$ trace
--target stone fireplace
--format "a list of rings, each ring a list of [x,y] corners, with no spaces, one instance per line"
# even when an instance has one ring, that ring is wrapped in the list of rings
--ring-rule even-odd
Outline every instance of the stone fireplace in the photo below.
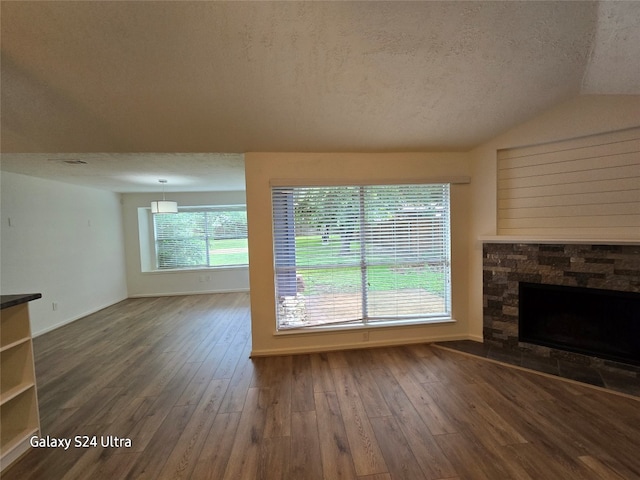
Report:
[[[581,292],[588,292],[590,288],[599,291],[612,291],[615,296],[630,298],[635,302],[640,291],[640,245],[627,244],[549,243],[499,243],[485,242],[483,248],[483,336],[485,344],[495,350],[525,354],[531,357],[608,370],[628,376],[636,383],[640,377],[640,368],[635,361],[622,361],[617,357],[586,354],[575,348],[556,348],[519,340],[519,292],[521,283],[540,285],[575,287]],[[640,321],[635,312],[630,318]],[[629,333],[637,332],[639,327]]]

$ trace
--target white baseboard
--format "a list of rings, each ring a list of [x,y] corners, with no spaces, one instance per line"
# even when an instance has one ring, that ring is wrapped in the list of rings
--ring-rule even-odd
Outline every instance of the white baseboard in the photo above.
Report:
[[[241,290],[236,289],[226,290],[221,290],[202,292],[187,292],[165,293],[149,294],[129,295],[113,302],[100,306],[68,319],[66,319],[37,332],[33,332],[33,336],[34,338],[54,330],[97,312],[129,298],[140,298],[151,297],[172,296],[194,295],[203,294],[228,293],[237,293],[248,292],[249,288]]]
[[[183,292],[160,292],[156,293],[134,294],[128,296],[128,298],[142,298],[153,297],[176,296],[199,295],[209,294],[226,293],[242,293],[249,292],[249,288],[245,288],[241,289],[220,289],[209,291]]]
[[[59,328],[80,319],[104,309],[125,300],[129,297],[123,297],[123,298],[95,308],[85,312],[81,314],[68,319],[64,320],[37,332],[33,332],[32,336],[35,337],[34,338]]]
[[[463,340],[472,339],[467,335],[442,335],[438,336],[433,336],[422,338],[416,338],[398,339],[391,341],[386,340],[346,343],[340,344],[313,346],[315,347],[297,347],[266,349],[252,350],[250,355],[251,357],[272,356],[300,354],[317,353],[331,351],[386,347],[440,342],[446,341]]]

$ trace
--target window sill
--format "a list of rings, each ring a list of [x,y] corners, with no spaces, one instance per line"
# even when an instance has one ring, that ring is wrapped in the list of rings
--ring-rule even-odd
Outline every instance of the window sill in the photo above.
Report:
[[[235,265],[233,266],[205,267],[199,268],[181,268],[173,269],[151,270],[144,270],[140,272],[143,274],[150,274],[154,275],[159,274],[167,274],[190,273],[215,272],[231,270],[244,270],[248,269],[248,265]]]
[[[391,320],[387,321],[377,320],[370,323],[363,323],[343,325],[324,325],[296,326],[274,331],[274,336],[298,335],[305,334],[334,333],[355,330],[368,330],[384,328],[403,327],[411,327],[427,325],[432,325],[455,324],[456,320],[450,317],[437,317],[433,318],[425,318],[402,320]]]

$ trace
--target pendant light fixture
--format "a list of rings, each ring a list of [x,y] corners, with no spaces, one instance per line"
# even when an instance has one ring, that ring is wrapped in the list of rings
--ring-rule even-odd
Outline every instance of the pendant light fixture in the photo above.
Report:
[[[151,211],[153,214],[178,213],[178,207],[177,202],[173,201],[167,201],[165,198],[165,185],[168,181],[164,179],[160,179],[159,181],[162,185],[162,195],[163,199],[158,201],[151,201]]]

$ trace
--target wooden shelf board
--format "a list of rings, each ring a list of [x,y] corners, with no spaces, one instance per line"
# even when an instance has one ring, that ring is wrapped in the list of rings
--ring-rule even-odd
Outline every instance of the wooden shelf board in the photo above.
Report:
[[[6,345],[1,346],[0,349],[0,353],[10,349],[27,342],[31,340],[31,336],[26,336]]]
[[[27,426],[19,430],[11,430],[7,432],[3,432],[3,437],[5,433],[6,434],[10,434],[11,438],[6,441],[6,444],[1,444],[2,454],[2,459],[6,456],[19,444],[26,438],[31,436],[39,431],[39,428],[36,426]]]
[[[3,470],[14,462],[25,453],[29,450],[30,446],[29,440],[31,436],[39,434],[39,428],[35,427],[33,428],[26,428],[16,433],[12,440],[1,446],[2,453],[0,457],[0,471]]]
[[[17,385],[9,390],[0,393],[0,405],[4,404],[15,398],[21,394],[29,390],[30,388],[35,387],[35,383],[31,381],[30,382],[26,382],[22,384]]]

